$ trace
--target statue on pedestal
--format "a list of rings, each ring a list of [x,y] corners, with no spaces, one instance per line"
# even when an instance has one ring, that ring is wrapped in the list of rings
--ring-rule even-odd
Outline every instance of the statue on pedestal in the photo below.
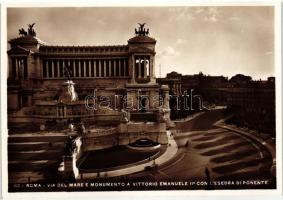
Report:
[[[70,102],[76,101],[78,98],[77,93],[75,91],[75,86],[74,88],[75,83],[71,80],[71,76],[72,72],[70,68],[70,66],[66,67],[64,65],[64,74],[67,79],[67,81],[63,83],[63,89],[62,93],[59,97],[59,102],[69,103]]]
[[[126,112],[123,108],[121,111],[122,115],[122,120],[121,121],[125,123],[129,122],[128,115],[127,110]]]

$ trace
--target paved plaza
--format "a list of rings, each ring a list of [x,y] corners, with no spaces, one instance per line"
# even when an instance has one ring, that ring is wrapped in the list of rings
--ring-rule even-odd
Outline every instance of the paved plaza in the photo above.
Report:
[[[137,173],[128,177],[134,181],[171,181],[175,180],[192,181],[205,181],[206,177],[205,172],[205,168],[209,169],[210,175],[212,181],[239,180],[243,181],[254,180],[267,180],[272,188],[275,181],[270,173],[270,168],[272,165],[272,155],[263,145],[237,132],[221,128],[215,126],[215,122],[224,117],[220,110],[215,110],[206,113],[187,122],[183,122],[177,123],[177,130],[174,137],[179,147],[178,152],[174,158],[168,162],[161,165],[158,169],[148,172]],[[244,186],[253,188],[262,186],[253,186]],[[205,187],[196,187],[202,189]]]
[[[169,146],[165,153],[162,151],[160,158],[155,159],[159,167],[144,171],[145,167],[151,165],[153,161],[147,160],[147,157],[155,155],[157,151],[145,153],[140,153],[140,156],[124,156],[122,160],[119,151],[108,150],[104,150],[100,152],[93,152],[94,157],[96,153],[101,157],[86,161],[82,166],[87,169],[82,171],[94,171],[100,168],[100,177],[96,174],[84,174],[79,181],[88,181],[92,179],[102,181],[121,181],[126,179],[130,181],[205,181],[207,177],[205,174],[205,169],[209,170],[211,181],[252,180],[267,180],[270,188],[274,186],[274,179],[270,172],[273,160],[272,155],[264,145],[238,132],[219,127],[217,126],[216,122],[226,117],[221,110],[213,110],[204,113],[187,121],[176,122],[176,128],[168,133],[169,139],[172,132],[175,143],[178,147],[177,153],[175,148]],[[65,139],[67,135],[59,135],[51,137],[30,135],[24,139],[20,139],[16,136],[10,138],[9,148],[12,150],[9,153],[9,169],[13,174],[14,178],[35,181],[56,176],[56,167],[62,153],[57,149],[63,149]],[[112,168],[107,175],[103,176],[103,167],[106,163],[108,170]],[[191,189],[204,189],[204,186],[199,186]],[[100,160],[100,163],[91,163],[92,160],[96,161]],[[264,186],[256,186],[250,185],[251,188]],[[21,159],[16,158],[21,153]],[[21,177],[23,173],[26,177]],[[129,166],[132,160],[133,164]],[[124,151],[120,149],[120,153]],[[93,166],[93,170],[89,169]],[[14,180],[12,176],[10,180]],[[127,152],[130,154],[134,152]]]

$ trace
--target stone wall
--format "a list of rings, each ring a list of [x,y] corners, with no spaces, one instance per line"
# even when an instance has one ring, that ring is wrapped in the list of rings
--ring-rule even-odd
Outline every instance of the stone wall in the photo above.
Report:
[[[166,123],[149,123],[151,122],[143,123],[135,123],[129,122],[131,123],[122,123],[118,126],[116,131],[110,131],[104,134],[98,133],[87,133],[83,137],[83,145],[84,151],[88,151],[109,148],[114,146],[123,145],[127,145],[136,141],[140,139],[148,139],[161,144],[168,144],[168,139],[166,133]]]

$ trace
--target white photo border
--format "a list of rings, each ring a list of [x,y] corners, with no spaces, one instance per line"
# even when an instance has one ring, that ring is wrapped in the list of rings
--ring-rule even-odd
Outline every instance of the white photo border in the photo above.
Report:
[[[93,2],[89,1],[62,1],[59,3],[53,0],[51,1],[41,1],[43,2],[33,1],[29,2],[25,1],[17,1],[3,2],[1,6],[1,70],[1,94],[0,98],[1,102],[1,156],[2,160],[1,167],[1,174],[2,194],[4,198],[11,199],[38,199],[56,199],[69,198],[73,199],[82,198],[91,198],[95,197],[99,199],[104,198],[126,199],[135,198],[148,198],[153,199],[158,198],[167,199],[199,197],[210,197],[214,198],[218,196],[228,197],[233,196],[237,198],[247,196],[252,196],[257,199],[282,196],[282,97],[281,40],[281,1],[223,1],[163,1],[159,0],[145,1],[139,1],[135,2],[122,0],[118,2],[113,0],[103,1],[102,0]],[[274,44],[275,52],[275,66],[276,88],[276,168],[277,189],[267,190],[256,189],[254,190],[225,190],[205,191],[201,190],[175,191],[146,191],[98,192],[26,192],[8,193],[8,186],[7,151],[7,139],[8,135],[7,126],[7,55],[7,8],[12,7],[70,7],[115,6],[123,7],[140,6],[226,6],[274,6],[275,20],[274,18],[275,38]]]

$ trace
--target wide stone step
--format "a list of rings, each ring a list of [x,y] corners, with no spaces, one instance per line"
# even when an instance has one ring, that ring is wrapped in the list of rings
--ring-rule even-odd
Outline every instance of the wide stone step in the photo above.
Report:
[[[8,143],[8,152],[13,151],[27,151],[44,150],[54,150],[63,149],[65,145],[65,141],[61,141],[57,142],[22,142],[12,143]]]
[[[8,160],[11,161],[19,161],[38,160],[43,160],[41,159],[50,160],[61,160],[62,157],[64,152],[64,149],[60,150],[51,150],[45,151],[47,150],[31,151],[14,151],[8,152]]]
[[[9,161],[8,164],[8,169],[9,173],[12,172],[17,172],[32,171],[51,172],[51,171],[56,172],[61,161],[57,161],[43,160],[40,160],[36,161]]]
[[[53,142],[64,141],[69,137],[66,135],[44,135],[40,136],[32,135],[13,135],[8,137],[8,143],[16,143],[33,142]]]
[[[46,180],[46,177],[50,177],[51,174],[47,172],[31,172],[28,171],[24,172],[15,172],[11,173],[8,175],[9,183],[24,183],[35,182],[39,181]]]

